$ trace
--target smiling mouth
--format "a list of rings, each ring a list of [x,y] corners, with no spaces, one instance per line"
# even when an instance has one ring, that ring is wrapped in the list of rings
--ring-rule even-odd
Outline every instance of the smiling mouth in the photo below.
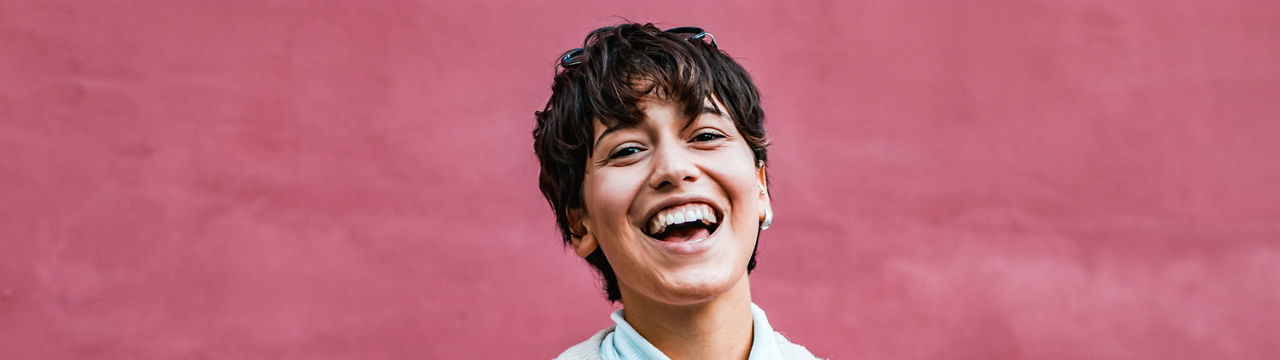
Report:
[[[720,215],[710,205],[703,203],[691,203],[663,209],[656,214],[649,220],[645,234],[657,240],[667,242],[680,242],[693,241],[707,238],[719,227]]]

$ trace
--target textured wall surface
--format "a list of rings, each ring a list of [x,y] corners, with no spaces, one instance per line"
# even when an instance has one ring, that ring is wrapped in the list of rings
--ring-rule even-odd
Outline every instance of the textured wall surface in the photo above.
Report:
[[[757,77],[769,122],[776,223],[762,238],[760,266],[752,277],[753,295],[779,329],[821,356],[850,359],[1280,359],[1280,54],[1280,1],[829,1],[690,4],[680,1],[479,2],[463,1],[0,1],[0,359],[292,359],[549,358],[609,323],[607,305],[588,266],[560,245],[549,210],[537,190],[531,115],[546,102],[556,55],[579,44],[589,30],[626,19],[705,27]]]

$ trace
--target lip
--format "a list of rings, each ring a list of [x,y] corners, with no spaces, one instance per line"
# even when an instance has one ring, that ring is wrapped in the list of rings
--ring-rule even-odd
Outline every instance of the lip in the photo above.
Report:
[[[682,195],[669,197],[659,202],[650,209],[641,220],[643,225],[637,225],[641,235],[658,248],[675,255],[695,255],[709,250],[717,241],[720,230],[724,228],[727,217],[721,207],[709,198],[693,195]],[[717,228],[705,238],[691,241],[677,242],[668,242],[659,240],[649,236],[642,226],[647,226],[650,219],[662,210],[670,207],[688,204],[692,203],[704,203],[712,207],[719,219]]]

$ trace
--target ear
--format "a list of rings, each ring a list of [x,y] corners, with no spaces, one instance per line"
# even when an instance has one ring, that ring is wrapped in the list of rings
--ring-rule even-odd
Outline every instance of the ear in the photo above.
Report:
[[[757,177],[759,189],[762,190],[760,195],[762,201],[764,201],[766,205],[769,205],[770,197],[768,193],[768,186],[767,181],[766,167],[763,161],[759,161],[757,168]]]
[[[567,214],[570,222],[571,238],[571,245],[574,249],[577,255],[584,258],[594,252],[598,246],[596,240],[589,230],[590,226],[587,218],[581,208],[567,210]]]
[[[765,212],[771,212],[771,199],[768,190],[766,168],[765,163],[759,160],[757,168],[757,177],[759,188],[761,191],[759,195],[761,202],[761,218],[763,221]]]

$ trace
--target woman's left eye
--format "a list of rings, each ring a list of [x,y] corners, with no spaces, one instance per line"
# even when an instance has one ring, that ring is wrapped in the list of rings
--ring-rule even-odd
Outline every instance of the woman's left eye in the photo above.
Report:
[[[640,152],[640,148],[633,146],[630,146],[620,149],[609,156],[609,159],[616,159],[624,157],[635,154]]]
[[[691,141],[700,142],[710,141],[726,137],[725,135],[714,132],[706,132],[700,133],[693,138]]]

